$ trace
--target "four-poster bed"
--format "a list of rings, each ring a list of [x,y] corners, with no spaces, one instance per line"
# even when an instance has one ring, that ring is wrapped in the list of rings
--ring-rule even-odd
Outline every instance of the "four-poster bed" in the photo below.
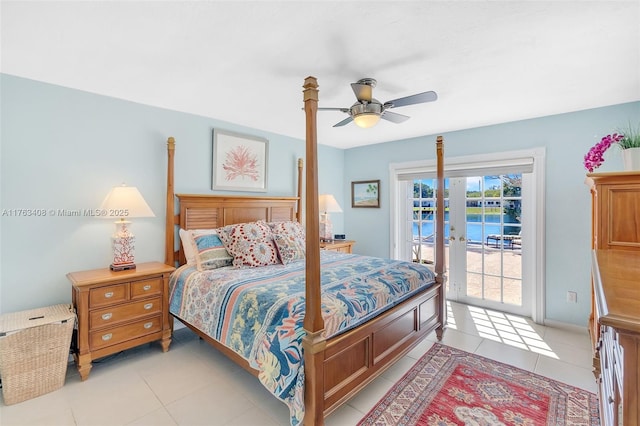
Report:
[[[411,274],[411,287],[405,295],[400,295],[379,314],[364,313],[362,320],[327,337],[328,329],[334,330],[334,323],[326,324],[322,314],[328,317],[326,275],[330,264],[342,265],[341,274],[345,271],[344,261],[331,256],[353,256],[347,263],[355,262],[359,256],[353,255],[321,253],[319,235],[319,211],[318,206],[316,117],[318,94],[316,78],[308,77],[304,84],[304,106],[306,117],[306,168],[305,227],[306,231],[304,262],[292,265],[267,266],[263,269],[279,275],[285,271],[287,278],[298,272],[302,275],[302,287],[298,304],[302,305],[301,353],[304,358],[303,390],[304,424],[311,425],[323,424],[323,419],[410,350],[421,339],[435,329],[438,338],[442,337],[446,318],[443,275],[444,239],[443,235],[444,209],[437,209],[436,255],[435,276],[423,266],[406,262],[369,258],[364,261],[381,266],[382,275],[388,280],[390,263],[403,264],[399,268]],[[186,266],[183,245],[175,251],[176,227],[186,230],[216,229],[249,222],[271,223],[289,221],[301,222],[302,200],[302,162],[298,161],[298,195],[294,197],[242,196],[174,194],[174,162],[175,140],[168,138],[168,165],[165,264]],[[265,373],[243,356],[237,346],[223,344],[218,337],[204,331],[201,322],[194,320],[190,323],[177,307],[187,296],[174,295],[183,280],[176,271],[176,277],[172,279],[171,313],[193,331],[264,382]],[[438,136],[437,145],[438,178],[437,205],[443,206],[443,159],[442,138]],[[345,293],[354,291],[354,283],[347,283]],[[379,280],[378,272],[371,269],[369,276]],[[179,204],[178,215],[174,203],[177,198]],[[241,282],[237,287],[247,287],[247,282]],[[238,269],[226,275],[238,274]],[[292,417],[292,423],[302,420]]]

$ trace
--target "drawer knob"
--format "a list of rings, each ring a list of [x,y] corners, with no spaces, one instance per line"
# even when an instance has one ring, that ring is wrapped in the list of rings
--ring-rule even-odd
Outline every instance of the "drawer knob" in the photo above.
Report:
[[[106,321],[106,320],[110,320],[112,317],[112,313],[106,313],[101,316],[102,319]]]
[[[112,333],[110,333],[103,335],[102,338],[103,341],[107,341],[111,339],[112,337]]]
[[[104,295],[105,298],[109,298],[113,297],[114,293],[112,292],[106,292]]]
[[[147,329],[151,328],[153,325],[153,323],[151,322],[146,323],[144,324],[144,328]]]
[[[151,309],[153,307],[153,303],[148,303],[144,305],[144,309],[147,310]]]
[[[146,291],[150,290],[152,286],[149,284],[145,285],[144,284],[143,290]]]

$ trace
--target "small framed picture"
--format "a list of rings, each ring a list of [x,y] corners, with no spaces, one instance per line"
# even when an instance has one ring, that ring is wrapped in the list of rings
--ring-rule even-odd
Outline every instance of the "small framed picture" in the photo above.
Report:
[[[351,183],[352,207],[357,208],[380,208],[380,202],[379,196],[380,188],[380,180],[370,180],[366,181],[355,181]]]
[[[217,190],[267,192],[268,140],[264,138],[215,129],[213,133],[212,178],[212,189]]]

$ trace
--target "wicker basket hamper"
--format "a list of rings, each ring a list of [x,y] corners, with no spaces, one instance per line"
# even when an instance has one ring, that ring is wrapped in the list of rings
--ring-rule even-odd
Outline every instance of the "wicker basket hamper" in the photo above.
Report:
[[[58,389],[64,385],[70,350],[70,345],[76,318],[74,311],[70,305],[61,304],[48,307],[0,315],[0,375],[5,406],[24,401]]]

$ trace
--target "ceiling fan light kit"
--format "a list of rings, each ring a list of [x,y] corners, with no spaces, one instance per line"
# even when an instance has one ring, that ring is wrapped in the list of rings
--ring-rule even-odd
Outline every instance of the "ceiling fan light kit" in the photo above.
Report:
[[[379,122],[380,118],[380,114],[370,113],[363,113],[354,117],[354,121],[356,125],[362,128],[369,128],[375,126]]]
[[[383,109],[382,105],[376,100],[372,98],[372,102],[356,103],[350,108],[350,114],[355,124],[362,128],[369,128],[374,126],[379,122]]]
[[[432,91],[424,92],[382,103],[372,97],[373,88],[377,86],[377,81],[372,78],[363,78],[351,84],[352,89],[358,101],[349,108],[318,108],[318,110],[337,110],[348,114],[349,117],[332,126],[337,127],[343,126],[353,121],[360,127],[365,128],[369,128],[374,126],[379,122],[380,118],[393,122],[397,124],[405,121],[410,118],[404,115],[395,113],[387,110],[393,108],[422,103],[431,102],[437,100],[437,94]]]

